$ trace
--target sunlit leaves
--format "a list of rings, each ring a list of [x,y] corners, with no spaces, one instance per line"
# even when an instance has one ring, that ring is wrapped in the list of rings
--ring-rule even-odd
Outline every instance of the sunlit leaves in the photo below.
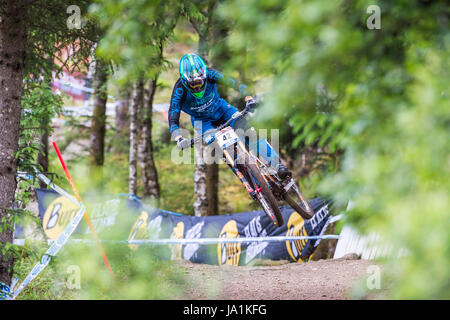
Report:
[[[450,259],[448,227],[449,185],[450,116],[448,102],[450,85],[448,11],[445,1],[375,1],[358,0],[324,1],[290,0],[281,2],[283,7],[271,7],[272,1],[243,0],[230,2],[222,8],[222,14],[237,21],[229,43],[237,49],[247,46],[251,47],[250,73],[264,75],[273,80],[264,100],[262,120],[273,127],[286,128],[286,122],[295,134],[291,141],[294,147],[315,143],[330,150],[343,149],[345,153],[339,172],[326,175],[319,185],[320,190],[331,195],[339,202],[345,204],[351,198],[356,208],[348,213],[348,221],[363,230],[378,230],[395,245],[409,248],[413,255],[396,262],[397,285],[391,294],[396,297],[448,297],[448,284]],[[367,6],[376,4],[381,7],[381,30],[370,30],[366,28]],[[234,65],[245,58],[236,55]]]
[[[141,77],[153,77],[167,66],[168,62],[161,56],[161,49],[171,35],[181,13],[183,6],[176,1],[163,1],[159,0],[145,1],[136,1],[124,0],[118,1],[102,0],[97,2],[90,7],[90,13],[97,18],[105,33],[101,40],[97,49],[97,53],[104,58],[113,61],[118,67],[116,79],[125,82]]]

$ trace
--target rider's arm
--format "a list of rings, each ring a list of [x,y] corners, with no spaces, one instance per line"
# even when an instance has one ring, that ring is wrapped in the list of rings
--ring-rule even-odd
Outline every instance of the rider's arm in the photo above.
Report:
[[[214,69],[210,68],[208,70],[207,76],[209,81],[222,84],[228,87],[232,88],[237,91],[244,96],[248,96],[247,90],[247,86],[246,85],[241,83],[237,80],[226,75]]]
[[[182,137],[179,130],[179,121],[181,109],[181,103],[185,96],[185,89],[179,79],[174,86],[170,102],[170,105],[168,113],[168,119],[170,131],[173,140],[176,141],[181,137]]]

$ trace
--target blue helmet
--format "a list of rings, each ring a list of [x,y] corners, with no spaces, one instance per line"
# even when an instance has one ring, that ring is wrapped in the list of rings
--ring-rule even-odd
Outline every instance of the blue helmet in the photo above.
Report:
[[[202,98],[205,91],[207,80],[207,68],[206,64],[201,57],[195,54],[191,53],[183,56],[180,61],[179,68],[179,72],[181,81],[184,86],[197,98]]]

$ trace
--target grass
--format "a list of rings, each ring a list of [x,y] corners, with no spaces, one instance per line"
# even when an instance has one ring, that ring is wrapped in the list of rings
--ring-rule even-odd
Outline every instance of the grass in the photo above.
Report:
[[[115,275],[115,281],[104,266],[102,259],[97,249],[90,245],[79,245],[67,244],[61,251],[49,264],[18,296],[16,300],[40,300],[97,299],[177,299],[182,298],[187,284],[183,276],[184,269],[170,261],[156,259],[155,250],[147,247],[141,250],[133,251],[124,245],[106,245],[105,250]],[[15,277],[23,280],[38,260],[28,255],[15,264]],[[45,248],[41,247],[39,255],[43,253]]]

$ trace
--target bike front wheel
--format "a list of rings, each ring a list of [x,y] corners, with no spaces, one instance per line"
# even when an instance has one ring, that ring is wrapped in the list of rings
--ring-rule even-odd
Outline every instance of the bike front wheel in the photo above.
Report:
[[[284,200],[297,212],[305,219],[311,219],[314,215],[314,211],[310,205],[304,198],[302,193],[301,192],[299,187],[294,183],[294,185],[286,192],[284,196]],[[290,190],[293,189],[295,190]]]
[[[256,179],[257,183],[261,189],[258,199],[265,212],[267,213],[278,227],[282,226],[284,222],[281,212],[276,199],[263,176],[262,175],[258,166],[254,163],[247,162],[247,167],[254,178]]]

